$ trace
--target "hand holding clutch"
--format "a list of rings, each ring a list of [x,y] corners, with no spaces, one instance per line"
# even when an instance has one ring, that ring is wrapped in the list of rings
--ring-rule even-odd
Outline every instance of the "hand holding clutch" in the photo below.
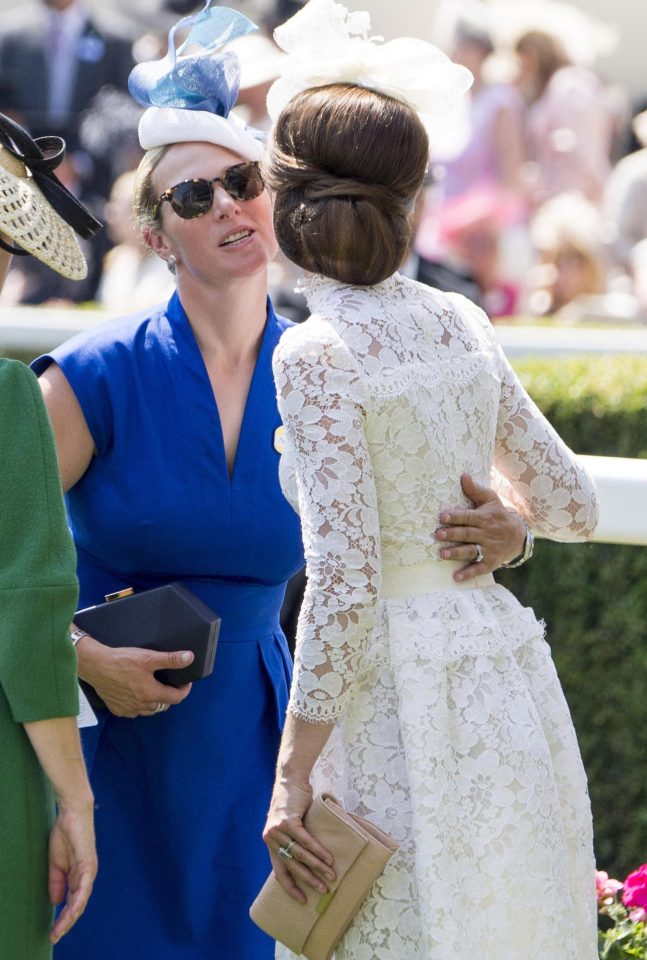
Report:
[[[375,881],[398,846],[391,838],[369,822],[345,811],[331,794],[321,794],[314,799],[303,820],[306,830],[318,839],[333,856],[336,877],[325,894],[309,886],[305,889],[306,903],[297,902],[280,884],[272,872],[250,909],[250,917],[262,929],[296,954],[305,956],[309,960],[330,960],[336,947]],[[289,843],[279,855],[289,858],[292,854]]]
[[[138,594],[127,591],[104,603],[77,611],[74,623],[105,647],[122,648],[121,667],[126,667],[125,685],[139,672],[148,670],[151,678],[154,670],[157,690],[163,684],[185,688],[188,683],[209,675],[213,669],[220,618],[194,594],[179,583],[170,583]],[[84,690],[94,710],[106,706],[91,684],[84,684]],[[118,710],[120,716],[156,712],[156,702],[148,709],[125,712]],[[184,650],[194,654],[188,662],[170,662],[175,654],[179,657]],[[161,710],[165,702],[179,702],[158,694],[154,698]]]
[[[160,669],[184,668],[183,656],[192,657],[191,651],[163,653],[130,647],[112,650],[89,635],[79,647],[79,673],[84,691],[92,688],[95,692],[93,699],[98,704],[103,703],[113,715],[121,717],[153,716],[157,713],[167,709],[180,703],[190,694],[192,684],[188,682],[180,687],[174,687],[161,683],[155,676]]]

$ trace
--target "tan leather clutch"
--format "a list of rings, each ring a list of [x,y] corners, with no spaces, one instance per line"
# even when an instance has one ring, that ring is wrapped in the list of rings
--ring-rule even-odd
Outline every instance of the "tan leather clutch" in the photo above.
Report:
[[[369,822],[348,812],[329,793],[316,796],[304,817],[304,826],[333,854],[336,879],[326,895],[306,886],[307,903],[302,904],[290,896],[281,886],[272,872],[251,907],[250,915],[254,923],[297,955],[302,955],[309,960],[330,960],[337,945],[375,881],[398,846],[393,839]]]

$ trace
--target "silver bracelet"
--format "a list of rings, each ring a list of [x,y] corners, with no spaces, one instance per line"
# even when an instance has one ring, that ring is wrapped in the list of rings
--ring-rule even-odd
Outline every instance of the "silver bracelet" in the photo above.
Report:
[[[517,514],[526,528],[526,535],[523,550],[521,554],[510,561],[501,565],[504,568],[509,569],[519,567],[533,556],[534,548],[534,536],[527,523],[521,515]]]

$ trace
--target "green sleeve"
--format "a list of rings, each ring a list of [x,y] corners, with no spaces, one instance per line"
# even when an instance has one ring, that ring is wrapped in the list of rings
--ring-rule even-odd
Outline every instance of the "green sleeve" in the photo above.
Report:
[[[14,720],[21,723],[63,716],[75,716],[78,711],[78,690],[75,652],[69,638],[69,630],[78,598],[74,548],[67,525],[54,442],[46,410],[36,378],[24,365],[14,361],[0,360],[0,686],[6,697]]]

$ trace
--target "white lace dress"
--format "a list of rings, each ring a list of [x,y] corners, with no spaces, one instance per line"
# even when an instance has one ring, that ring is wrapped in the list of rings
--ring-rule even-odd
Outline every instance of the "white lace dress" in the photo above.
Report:
[[[283,489],[301,513],[309,580],[298,629],[295,674],[289,710],[310,723],[336,723],[313,775],[314,791],[329,789],[350,809],[371,819],[401,843],[337,950],[335,960],[594,960],[597,956],[592,828],[586,781],[573,727],[540,622],[507,591],[485,576],[474,588],[454,586],[433,536],[442,508],[466,502],[458,482],[463,471],[486,483],[491,477],[537,532],[557,540],[587,539],[597,520],[596,494],[590,479],[523,390],[502,353],[486,317],[464,297],[442,293],[396,275],[369,289],[313,278],[305,283],[312,318],[285,333],[275,353],[274,368],[287,443],[280,467]],[[277,958],[294,956],[278,946]]]

